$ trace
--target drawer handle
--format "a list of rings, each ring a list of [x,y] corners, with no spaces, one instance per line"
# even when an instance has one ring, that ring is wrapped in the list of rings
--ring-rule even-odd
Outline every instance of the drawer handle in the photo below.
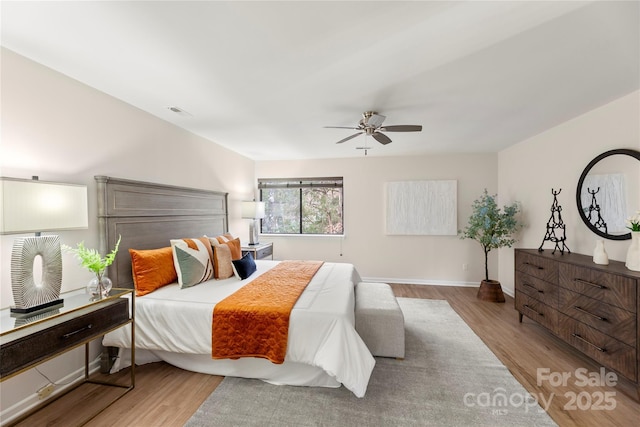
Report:
[[[605,352],[607,351],[606,348],[603,348],[596,345],[587,340],[578,334],[574,333],[572,333],[572,336],[580,340],[593,347],[599,351],[601,352]]]
[[[533,308],[526,304],[524,304],[523,307],[528,309],[529,310],[534,312],[540,316],[544,316],[544,313],[539,312]]]
[[[540,290],[536,288],[532,285],[527,283],[523,283],[523,286],[529,287],[533,289],[539,293],[544,293],[544,291],[542,290]]]
[[[77,334],[90,329],[92,328],[92,324],[88,324],[88,325],[75,331],[65,334],[62,337],[62,339],[67,339]]]
[[[583,313],[593,317],[599,320],[603,321],[607,321],[607,319],[598,315],[592,313],[584,309],[579,306],[574,306],[574,310],[575,309]]]
[[[601,289],[607,289],[605,286],[594,283],[581,279],[575,278],[574,281],[593,287]]]
[[[544,268],[535,264],[529,262],[525,262],[522,264],[527,265],[533,267],[540,270],[543,270]]]

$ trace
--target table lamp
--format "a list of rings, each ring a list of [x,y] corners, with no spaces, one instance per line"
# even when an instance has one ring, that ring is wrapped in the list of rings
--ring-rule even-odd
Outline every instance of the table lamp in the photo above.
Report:
[[[87,185],[80,185],[40,181],[34,176],[32,180],[0,177],[0,235],[34,233],[36,237],[22,237],[14,240],[11,258],[11,285],[15,306],[11,307],[10,312],[20,314],[32,314],[58,306],[63,302],[59,299],[62,280],[62,260],[59,235],[39,235],[43,231],[88,229]],[[42,262],[42,278],[34,277],[34,262],[39,255]]]
[[[251,219],[250,225],[249,240],[249,245],[255,245],[259,244],[259,233],[258,220],[265,217],[265,206],[264,202],[248,201],[244,201],[242,204],[242,219]]]

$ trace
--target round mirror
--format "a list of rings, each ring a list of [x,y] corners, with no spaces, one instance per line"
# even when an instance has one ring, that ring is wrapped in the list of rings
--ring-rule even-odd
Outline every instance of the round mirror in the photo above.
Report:
[[[640,209],[640,152],[632,149],[615,149],[603,153],[592,160],[583,171],[578,182],[576,194],[577,207],[581,218],[593,232],[602,237],[613,240],[623,240],[630,239],[631,235],[625,220]]]

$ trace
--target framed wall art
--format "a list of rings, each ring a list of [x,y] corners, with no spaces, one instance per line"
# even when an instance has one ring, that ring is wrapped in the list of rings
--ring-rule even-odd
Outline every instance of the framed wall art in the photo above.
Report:
[[[410,181],[390,182],[386,183],[386,233],[390,235],[457,235],[457,180],[423,180],[421,181]]]

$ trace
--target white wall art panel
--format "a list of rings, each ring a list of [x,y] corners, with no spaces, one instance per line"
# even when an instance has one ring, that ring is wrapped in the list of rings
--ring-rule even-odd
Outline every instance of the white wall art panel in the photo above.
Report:
[[[592,174],[588,174],[585,178],[582,188],[581,199],[581,204],[585,210],[585,215],[589,216],[589,208],[593,203],[593,197],[587,190],[596,192],[595,197],[597,205],[600,207],[600,215],[607,226],[606,232],[610,234],[625,234],[629,231],[626,227],[626,219],[629,215],[626,203],[627,196],[625,178],[625,174],[604,174],[600,175]],[[596,212],[591,213],[591,223],[595,225],[598,218]]]
[[[424,181],[387,182],[386,233],[392,235],[457,235],[457,180],[426,180]]]

